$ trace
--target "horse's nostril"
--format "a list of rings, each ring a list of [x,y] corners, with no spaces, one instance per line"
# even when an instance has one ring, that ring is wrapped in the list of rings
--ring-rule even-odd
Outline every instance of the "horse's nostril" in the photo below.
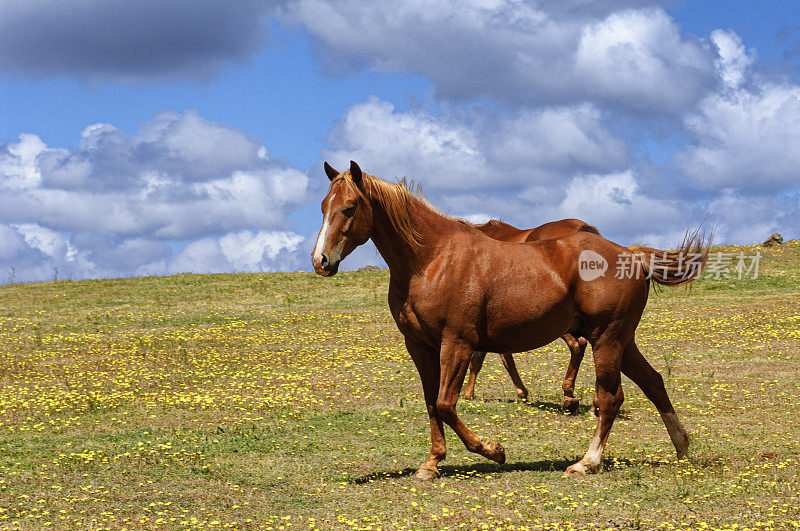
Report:
[[[323,253],[322,252],[322,257],[321,264],[322,268],[327,271],[330,267],[330,263],[327,256]]]

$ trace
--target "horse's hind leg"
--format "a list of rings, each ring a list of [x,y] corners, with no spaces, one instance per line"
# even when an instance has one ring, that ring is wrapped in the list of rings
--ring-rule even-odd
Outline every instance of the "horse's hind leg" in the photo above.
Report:
[[[566,474],[576,474],[581,475],[598,472],[601,465],[601,457],[613,424],[624,398],[621,384],[620,365],[622,353],[618,345],[612,341],[606,346],[593,345],[596,375],[596,400],[599,413],[598,424],[586,454],[579,462],[575,463],[567,468]]]
[[[471,400],[475,398],[475,389],[476,379],[481,369],[487,352],[475,351],[472,356],[470,361],[468,378],[462,395],[464,399]],[[503,363],[515,386],[517,397],[523,400],[527,399],[528,392],[518,372],[512,354],[500,354]]]
[[[500,463],[505,462],[505,452],[502,446],[496,441],[485,443],[460,420],[456,412],[456,405],[473,350],[471,346],[457,340],[442,343],[440,355],[440,369],[439,392],[436,402],[436,407],[439,417],[453,429],[465,445],[468,450]]]
[[[475,351],[470,360],[470,368],[467,383],[464,390],[463,397],[468,400],[471,400],[475,398],[475,385],[477,376],[481,369],[487,352]]]
[[[668,396],[661,375],[647,362],[632,339],[624,349],[621,366],[622,372],[638,385],[649,399],[653,402],[660,414],[675,448],[678,458],[686,457],[688,452],[689,440],[688,434],[680,422]]]
[[[516,390],[517,397],[522,400],[526,400],[528,396],[528,391],[522,381],[514,361],[512,354],[508,353],[504,354],[499,354],[506,370],[511,378]]]
[[[570,350],[570,359],[564,379],[562,384],[562,388],[564,396],[563,401],[563,408],[565,412],[573,414],[577,411],[579,404],[579,400],[574,397],[575,384],[579,368],[584,356],[587,343],[586,338],[580,336],[576,337],[570,334],[566,334],[561,337],[565,340]]]
[[[437,466],[439,462],[446,458],[446,443],[444,435],[442,420],[438,412],[436,404],[439,392],[440,368],[438,352],[428,347],[418,344],[406,339],[406,346],[417,368],[421,378],[426,406],[430,421],[431,439],[431,449],[428,457],[415,474],[416,479],[431,480],[440,476]]]

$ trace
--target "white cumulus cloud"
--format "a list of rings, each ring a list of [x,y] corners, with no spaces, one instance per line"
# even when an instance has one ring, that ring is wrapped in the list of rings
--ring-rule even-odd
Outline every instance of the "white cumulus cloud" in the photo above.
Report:
[[[286,18],[302,24],[319,42],[321,55],[331,69],[369,68],[380,71],[410,72],[426,76],[433,84],[439,96],[456,100],[468,100],[488,96],[504,101],[527,104],[574,104],[592,100],[635,111],[677,113],[689,108],[715,85],[716,48],[683,33],[665,11],[649,2],[540,2],[517,0],[460,0],[359,2],[354,0],[299,0],[290,4]]]
[[[621,138],[604,127],[600,111],[587,104],[569,107],[557,107],[522,111],[508,115],[490,113],[434,116],[423,111],[398,112],[391,103],[372,97],[366,101],[351,106],[328,134],[329,149],[323,151],[323,156],[336,167],[344,169],[351,159],[364,164],[364,168],[383,178],[410,177],[430,191],[496,190],[500,193],[509,188],[528,188],[534,185],[546,185],[586,171],[607,171],[622,168],[628,163],[627,146]]]
[[[0,268],[16,268],[16,279],[43,280],[42,272],[58,267],[62,274],[75,278],[168,272],[180,264],[189,270],[188,253],[200,259],[199,247],[189,243],[178,258],[169,246],[211,238],[218,247],[225,244],[224,260],[217,260],[218,248],[200,262],[241,270],[276,268],[277,250],[291,254],[303,238],[287,230],[287,214],[307,200],[307,175],[268,156],[267,149],[249,135],[229,126],[204,120],[194,110],[185,113],[163,112],[141,127],[138,135],[130,136],[110,124],[94,124],[83,129],[79,149],[50,148],[35,135],[23,133],[18,140],[0,147],[0,221],[8,246],[16,252],[4,255]],[[261,245],[264,255],[254,256]]]
[[[773,192],[795,188],[800,181],[800,88],[796,85],[764,83],[753,89],[742,89],[719,93],[702,100],[697,111],[686,118],[686,128],[693,142],[688,148],[676,156],[677,163],[694,183],[704,188],[713,190],[727,188],[756,193]]]
[[[191,272],[196,273],[204,273],[224,271],[243,272],[268,272],[301,268],[301,260],[296,252],[305,238],[292,232],[269,231],[242,231],[228,234],[220,238],[202,238],[187,245],[169,264],[168,270],[173,273]]]
[[[583,28],[576,55],[576,71],[577,79],[590,95],[604,100],[620,100],[632,107],[642,109],[658,109],[675,113],[690,107],[709,89],[713,55],[699,41],[682,36],[677,26],[665,12],[659,9],[625,11],[613,14],[601,21]]]

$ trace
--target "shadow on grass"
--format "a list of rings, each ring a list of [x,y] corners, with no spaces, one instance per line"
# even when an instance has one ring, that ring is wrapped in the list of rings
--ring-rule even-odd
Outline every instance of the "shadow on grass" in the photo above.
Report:
[[[476,477],[489,474],[501,474],[511,472],[529,471],[540,472],[564,472],[568,466],[580,460],[580,456],[573,459],[545,460],[530,462],[507,463],[500,465],[488,462],[461,466],[455,465],[442,465],[438,467],[441,477]],[[364,484],[381,480],[396,479],[413,476],[417,469],[409,467],[401,470],[390,472],[377,472],[349,479],[348,484]],[[665,462],[655,461],[634,461],[623,459],[603,459],[603,469],[608,470],[644,465],[651,466],[663,466]]]
[[[562,405],[559,403],[543,401],[539,400],[535,401],[527,399],[524,400],[512,398],[486,398],[481,400],[483,403],[518,403],[548,411],[564,412]],[[579,406],[576,414],[585,414],[590,408],[590,406],[581,404]]]
[[[580,404],[574,413],[569,413],[564,411],[562,404],[553,402],[538,400],[525,400],[513,399],[500,398],[496,399],[483,399],[484,402],[516,403],[520,403],[546,411],[552,411],[561,413],[567,416],[581,416],[590,414],[591,405],[585,404]],[[630,420],[628,412],[624,409],[620,409],[617,418]]]
[[[570,416],[579,416],[586,415],[592,406],[584,404],[579,404],[577,410],[573,413],[569,413],[564,410],[562,405],[563,404],[538,400],[536,401],[523,401],[522,403],[532,407],[546,411],[552,411],[564,414]]]
[[[475,463],[470,465],[442,465],[438,467],[441,477],[478,477],[486,475],[525,471],[542,472],[564,472],[568,466],[580,460],[580,456],[572,459],[544,460],[531,462],[506,463],[501,466],[490,462]],[[602,463],[602,470],[607,471],[638,467],[654,467],[673,466],[679,463],[673,460],[646,460],[610,458],[603,458]],[[359,485],[382,480],[405,478],[413,476],[417,469],[409,467],[401,470],[389,472],[377,472],[349,479],[347,483]],[[723,458],[689,458],[693,467],[708,468],[719,466],[723,463]]]

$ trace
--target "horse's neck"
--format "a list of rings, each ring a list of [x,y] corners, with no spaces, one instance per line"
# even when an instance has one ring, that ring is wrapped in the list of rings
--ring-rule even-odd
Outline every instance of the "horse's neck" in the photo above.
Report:
[[[451,228],[448,226],[453,222],[434,212],[414,198],[410,198],[409,209],[411,213],[410,220],[411,226],[419,236],[423,247],[417,250],[401,238],[381,205],[376,202],[372,205],[374,216],[372,239],[381,255],[388,265],[393,278],[399,281],[409,280],[413,274],[423,269],[436,253],[439,243]]]

